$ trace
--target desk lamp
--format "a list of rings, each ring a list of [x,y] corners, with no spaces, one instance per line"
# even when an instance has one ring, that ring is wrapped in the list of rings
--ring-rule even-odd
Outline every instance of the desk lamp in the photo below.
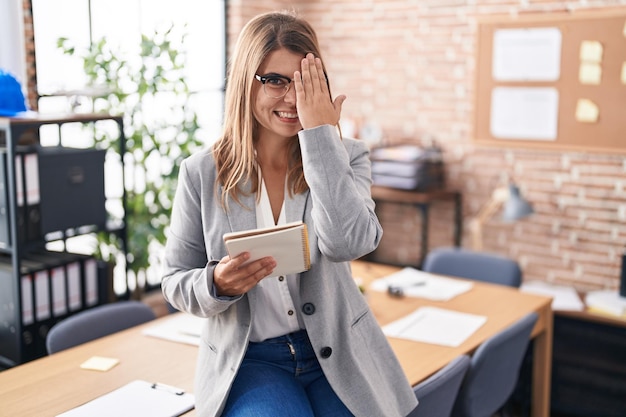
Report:
[[[508,186],[495,189],[491,197],[470,222],[470,229],[472,233],[472,245],[474,250],[480,251],[483,249],[482,234],[482,226],[504,205],[502,220],[506,222],[513,222],[528,216],[533,213],[532,206],[521,195],[519,189],[514,183],[510,183]]]

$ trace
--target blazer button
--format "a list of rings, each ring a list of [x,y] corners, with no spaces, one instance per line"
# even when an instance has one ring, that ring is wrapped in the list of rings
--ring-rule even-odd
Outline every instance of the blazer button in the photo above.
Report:
[[[302,308],[303,313],[307,315],[311,315],[314,314],[315,310],[315,308],[314,304],[310,303],[305,303]]]
[[[322,358],[326,358],[325,359],[330,357],[332,353],[332,348],[328,347],[323,347],[320,352]]]

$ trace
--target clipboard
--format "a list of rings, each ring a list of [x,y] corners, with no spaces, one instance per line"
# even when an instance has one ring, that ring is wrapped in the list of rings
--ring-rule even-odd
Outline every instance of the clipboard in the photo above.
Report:
[[[77,407],[56,416],[57,417],[133,417],[140,416],[163,417],[176,417],[194,408],[194,395],[178,388],[158,383],[151,383],[141,380],[135,380],[119,388]]]

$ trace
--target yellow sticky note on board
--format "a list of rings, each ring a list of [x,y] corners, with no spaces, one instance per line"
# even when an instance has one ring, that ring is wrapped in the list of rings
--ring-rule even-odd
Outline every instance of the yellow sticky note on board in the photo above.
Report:
[[[90,370],[95,370],[104,372],[109,370],[118,364],[119,360],[115,358],[110,358],[98,356],[93,356],[86,361],[81,364],[79,368]]]
[[[621,72],[621,83],[626,85],[626,62],[623,62]]]
[[[588,99],[578,99],[576,109],[576,113],[575,117],[578,122],[589,123],[593,123],[597,122],[599,115],[599,108],[595,103]]]
[[[580,49],[580,60],[586,62],[591,62],[598,63],[602,61],[603,51],[603,47],[601,43],[597,41],[586,40],[581,42]]]
[[[579,70],[579,83],[584,84],[599,85],[601,81],[602,69],[599,63],[581,62]]]

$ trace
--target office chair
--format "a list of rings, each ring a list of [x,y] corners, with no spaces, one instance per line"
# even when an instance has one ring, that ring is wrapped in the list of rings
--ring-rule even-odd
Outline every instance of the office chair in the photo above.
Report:
[[[494,254],[474,251],[457,247],[451,248],[442,247],[431,250],[426,257],[422,269],[424,271],[444,275],[453,276],[514,287],[519,287],[522,280],[522,273],[518,263],[514,260]]]
[[[155,314],[148,305],[138,301],[130,301],[122,301],[101,305],[75,314],[55,324],[50,330],[46,338],[46,347],[49,355],[69,348],[155,319]]]
[[[455,400],[456,399],[464,376],[465,376],[470,364],[470,357],[467,355],[460,355],[443,368],[420,383],[413,388],[415,394],[419,402],[418,406],[406,417],[450,417]]]
[[[472,356],[468,370],[462,384],[452,412],[452,417],[489,417],[502,409],[515,389],[523,359],[530,340],[530,335],[533,328],[538,319],[538,313],[530,313],[499,333],[488,339],[480,345]]]

